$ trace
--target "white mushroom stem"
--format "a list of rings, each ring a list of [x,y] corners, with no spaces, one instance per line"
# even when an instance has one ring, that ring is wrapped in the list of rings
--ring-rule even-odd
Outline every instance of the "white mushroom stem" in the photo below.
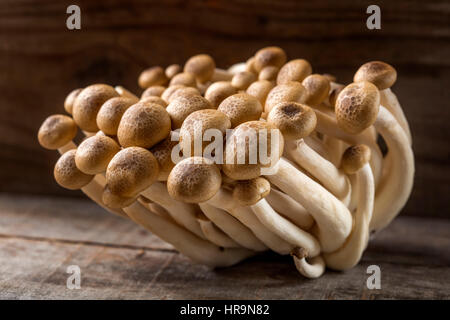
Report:
[[[229,237],[210,220],[204,215],[201,217],[197,217],[197,221],[199,222],[201,229],[207,240],[220,247],[227,248],[237,248],[242,247]]]
[[[149,187],[145,190],[141,192],[142,195],[166,209],[175,221],[180,225],[185,227],[185,228],[199,237],[205,240],[205,237],[197,220],[196,217],[198,211],[197,207],[191,204],[184,203],[171,198],[167,190],[166,185],[160,182],[155,182]]]
[[[346,206],[322,186],[298,170],[293,165],[282,157],[275,166],[276,174],[265,176],[268,180],[295,200],[302,204],[307,211],[312,215],[318,227],[318,238],[323,252],[332,252],[342,246],[351,231],[352,223],[352,218],[350,213]]]
[[[406,203],[412,190],[414,173],[414,156],[407,137],[404,130],[390,112],[381,105],[379,113],[374,125],[377,130],[382,136],[386,142],[389,151],[387,157],[391,167],[389,174],[385,175],[382,180],[376,194],[373,216],[370,226],[371,230],[379,230],[387,226],[400,211]]]
[[[408,122],[406,118],[402,108],[396,96],[389,87],[388,89],[380,90],[380,104],[382,105],[392,114],[404,131],[407,137],[410,144],[412,144],[412,138]]]
[[[295,266],[300,273],[307,278],[314,279],[320,277],[324,273],[325,269],[325,262],[321,255],[309,259],[309,263],[306,259],[307,254],[304,249],[300,248],[295,248],[291,254],[293,257]]]
[[[96,174],[92,181],[85,186],[81,188],[81,191],[93,201],[103,208],[109,212],[113,213],[125,218],[129,218],[124,211],[120,209],[115,209],[109,208],[103,203],[102,196],[103,191],[106,182],[104,176],[100,174]],[[77,148],[76,144],[72,140],[62,147],[58,148],[58,153],[63,154],[68,151]]]
[[[252,232],[252,231],[235,218],[225,211],[219,208],[217,208],[207,203],[200,203],[199,205],[205,215],[212,221],[225,233],[232,239],[243,247],[256,251],[264,251],[268,249]]]
[[[121,97],[128,98],[135,100],[137,103],[140,99],[135,94],[121,86],[117,86],[116,85],[115,90]]]
[[[325,136],[324,138],[324,142],[323,142],[327,149],[329,154],[329,161],[335,165],[335,167],[339,167],[340,165],[341,157],[343,152],[345,148],[344,146],[344,142],[341,140],[332,136]]]
[[[252,231],[257,238],[273,251],[283,255],[288,254],[293,248],[293,246],[267,229],[256,217],[250,207],[241,207],[234,200],[230,192],[221,188],[212,199],[207,201],[207,203],[219,208],[221,208],[225,210],[247,227]]]
[[[276,189],[272,188],[269,194],[265,198],[272,208],[277,212],[287,218],[296,225],[304,230],[310,229],[314,223],[314,219],[312,217],[302,205],[296,201],[286,194]]]
[[[167,219],[152,212],[143,207],[139,202],[136,201],[131,205],[123,209],[132,220],[141,225],[163,240],[171,244],[181,253],[196,262],[207,265],[211,267],[225,267],[233,265],[255,254],[253,251],[242,248],[221,248],[205,240],[201,239],[192,233]]]
[[[353,230],[344,245],[335,252],[324,254],[324,257],[327,267],[337,270],[346,270],[355,266],[359,261],[367,245],[369,238],[369,226],[373,210],[375,193],[375,189],[373,175],[369,164],[365,164],[356,174],[357,178],[357,189],[358,199],[356,212],[354,218]]]
[[[285,146],[286,152],[293,158],[296,163],[305,169],[322,183],[322,185],[326,188],[339,199],[342,199],[348,196],[351,191],[351,187],[347,176],[332,163],[321,156],[317,153],[304,142],[303,139],[295,141],[286,141]]]
[[[368,146],[371,150],[371,158],[370,163],[374,176],[376,187],[379,183],[383,172],[383,156],[376,142],[372,139],[372,135],[370,132],[371,128],[368,128],[361,133],[356,135],[349,134],[340,129],[336,122],[336,118],[328,115],[316,109],[314,109],[317,119],[317,125],[316,130],[326,135],[335,137],[351,145],[364,144]]]
[[[263,199],[251,206],[251,207],[256,216],[263,225],[272,232],[292,245],[302,247],[307,250],[311,257],[317,256],[320,252],[320,245],[316,238],[298,227],[291,222],[275,212],[265,199]]]
[[[333,162],[330,155],[329,148],[326,147],[323,142],[318,139],[317,137],[311,135],[306,137],[305,136],[304,140],[308,146],[321,156],[329,161]]]

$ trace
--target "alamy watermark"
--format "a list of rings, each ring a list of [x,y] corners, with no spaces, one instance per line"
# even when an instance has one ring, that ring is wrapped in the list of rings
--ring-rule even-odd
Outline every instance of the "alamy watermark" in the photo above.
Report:
[[[67,267],[66,272],[67,273],[71,275],[67,278],[66,285],[68,289],[72,290],[81,288],[81,270],[79,266],[77,265],[71,265]]]

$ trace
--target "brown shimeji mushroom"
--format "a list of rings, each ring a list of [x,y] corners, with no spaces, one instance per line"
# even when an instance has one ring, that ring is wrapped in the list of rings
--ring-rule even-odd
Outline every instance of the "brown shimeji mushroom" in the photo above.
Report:
[[[257,51],[254,57],[253,67],[255,71],[259,73],[264,67],[270,66],[274,66],[280,68],[285,64],[287,59],[286,54],[283,49],[273,46],[272,47],[268,47],[261,49]]]
[[[179,133],[180,146],[184,156],[187,157],[190,155],[202,156],[205,152],[212,156],[213,156],[212,152],[217,152],[222,153],[223,149],[222,143],[220,143],[221,150],[211,150],[207,147],[211,142],[212,138],[216,139],[220,138],[220,142],[222,142],[227,130],[231,128],[231,123],[229,118],[221,111],[213,109],[206,109],[193,112],[184,120]],[[213,136],[209,136],[210,133],[220,133],[220,137]],[[207,132],[211,129],[215,129],[219,132]],[[215,144],[210,145],[215,147]]]
[[[168,98],[168,103],[170,103],[174,100],[181,96],[196,95],[201,95],[198,89],[193,87],[181,87],[174,91]]]
[[[158,85],[149,87],[142,93],[141,98],[141,99],[152,96],[161,97],[162,93],[166,90],[166,87]]]
[[[176,129],[180,128],[184,120],[192,113],[199,110],[208,109],[213,109],[213,108],[209,101],[203,97],[199,95],[191,95],[183,95],[179,96],[175,99],[170,102],[166,109],[170,116],[172,124],[172,129]]]
[[[254,82],[247,88],[246,93],[253,96],[259,100],[260,102],[263,107],[265,105],[267,96],[274,86],[275,85],[271,82],[267,80],[260,80]]]
[[[165,108],[160,105],[143,101],[135,104],[128,108],[124,113],[120,121],[117,131],[117,136],[121,146],[125,147],[136,146],[146,148],[150,148],[167,137],[170,133],[171,127],[171,122],[170,117]]]
[[[282,102],[296,102],[303,103],[306,97],[306,90],[303,85],[297,82],[286,82],[288,83],[281,84],[274,87],[269,93],[266,99],[264,108],[264,112],[269,113],[274,106]]]
[[[275,81],[277,77],[278,71],[279,73],[279,68],[275,66],[266,66],[259,72],[258,76],[258,80],[262,80]]]
[[[371,230],[379,230],[386,226],[399,212],[403,207],[408,199],[412,189],[414,172],[414,157],[407,137],[405,132],[398,122],[387,109],[379,105],[379,95],[377,87],[370,82],[363,81],[351,84],[341,91],[337,99],[335,110],[338,123],[343,130],[353,134],[361,132],[372,124],[385,140],[388,148],[388,153],[386,157],[386,161],[390,161],[390,172],[383,177],[377,192],[371,224]]]
[[[139,86],[144,89],[145,89],[152,86],[160,85],[164,85],[166,84],[168,80],[165,74],[165,73],[164,69],[158,66],[157,66],[146,69],[142,72],[139,77],[138,82]]]
[[[369,226],[372,215],[374,205],[375,189],[373,175],[368,162],[370,158],[370,149],[364,145],[356,145],[348,148],[343,155],[342,163],[342,167],[347,174],[356,174],[357,180],[357,193],[358,197],[357,206],[357,210],[354,216],[354,222],[352,231],[344,245],[336,251],[324,255],[325,262],[328,267],[337,270],[346,270],[355,266],[359,261],[366,247],[369,240]]]
[[[192,87],[196,88],[197,84],[195,76],[191,73],[184,72],[176,75],[170,80],[170,82],[169,86],[180,85],[186,86],[188,87]]]
[[[259,121],[251,121],[238,126],[227,141],[225,150],[227,161],[222,168],[225,174],[234,179],[252,179],[261,175],[262,169],[266,169],[265,175],[268,180],[294,199],[303,205],[314,218],[318,227],[317,236],[324,252],[332,252],[341,246],[351,231],[351,214],[344,204],[319,184],[298,170],[290,163],[281,157],[283,149],[283,139],[281,134],[275,134],[273,125]],[[270,159],[267,164],[258,163],[254,164],[249,163],[248,142],[244,148],[246,163],[242,164],[236,163],[238,148],[242,148],[241,140],[248,136],[249,130],[256,131],[257,135],[261,131],[270,131],[265,140],[260,139],[256,145],[267,150],[267,154]],[[272,144],[273,135],[278,137],[278,143]],[[234,159],[231,164],[228,159]],[[272,170],[267,170],[270,166]]]
[[[89,132],[97,132],[99,129],[96,122],[97,114],[101,107],[106,101],[119,95],[113,87],[103,84],[94,84],[83,89],[76,98],[73,105],[73,118],[77,125],[83,130]]]
[[[189,73],[194,75],[197,81],[204,83],[210,80],[213,76],[215,71],[216,65],[213,58],[206,54],[200,54],[192,57],[187,61],[184,67],[184,72]]]
[[[330,84],[329,80],[325,77],[321,75],[317,74],[312,74],[303,79],[302,84],[306,90],[306,96],[304,102],[308,105],[314,106],[322,103],[328,96],[330,89]]]
[[[68,151],[61,156],[58,160],[55,166],[54,171],[54,176],[57,183],[63,187],[67,189],[74,190],[80,189],[90,183],[94,177],[94,175],[85,173],[78,169],[75,162],[75,154],[76,150],[74,149]]]
[[[97,115],[96,120],[98,128],[106,134],[109,135],[117,135],[117,130],[121,119],[125,111],[131,106],[137,102],[132,99],[121,97],[116,97],[108,100],[102,105]]]
[[[227,115],[231,122],[232,129],[242,123],[253,120],[259,120],[263,111],[261,103],[254,97],[246,93],[238,93],[228,97],[219,104],[218,110],[222,112]]]
[[[106,169],[110,161],[116,153],[120,151],[120,146],[110,137],[103,135],[95,135],[84,140],[77,148],[75,156],[75,162],[78,169],[87,174],[96,174],[103,173]]]
[[[217,167],[211,160],[200,157],[192,157],[179,161],[170,174],[167,183],[167,188],[171,197],[177,200],[189,203],[205,202],[216,207],[222,208],[229,213],[252,231],[259,240],[272,250],[280,254],[287,254],[294,247],[276,235],[272,233],[258,220],[249,207],[243,207],[238,205],[233,199],[231,192],[221,188],[221,176],[220,171]]]
[[[236,93],[237,93],[237,89],[231,85],[231,82],[227,81],[219,81],[214,83],[209,86],[205,93],[205,97],[211,104],[214,108],[218,108],[218,107],[223,100],[232,95]]]
[[[147,96],[149,97],[141,98],[141,100],[139,101],[147,103],[158,104],[163,107],[167,107],[168,103],[166,101],[159,97],[155,96]]]
[[[120,96],[124,98],[128,98],[134,101],[134,103],[138,102],[139,100],[139,98],[133,93],[122,86],[115,86],[115,89],[117,93],[119,93]]]
[[[61,153],[76,147],[72,141],[75,137],[78,130],[77,126],[71,117],[64,115],[52,115],[47,118],[42,124],[38,132],[38,140],[41,146],[47,149],[54,150],[59,149]]]
[[[390,65],[380,61],[372,61],[362,65],[355,74],[354,77],[354,82],[363,81],[368,81],[374,84],[380,91],[380,101],[383,106],[388,109],[396,119],[404,130],[411,144],[412,139],[409,126],[403,111],[395,95],[390,89],[397,79],[397,71]]]
[[[234,75],[231,81],[232,86],[236,88],[238,90],[246,90],[250,85],[252,83],[257,80],[257,77],[253,73],[245,71],[243,71]]]
[[[169,79],[173,78],[176,74],[180,73],[182,70],[181,66],[177,64],[171,64],[173,65],[169,65],[165,70],[165,74],[168,79]]]
[[[72,114],[73,109],[73,105],[75,100],[79,93],[83,90],[81,87],[70,92],[67,96],[64,102],[64,107],[65,111],[69,114]]]
[[[308,61],[301,59],[295,59],[297,60],[292,60],[283,65],[278,73],[277,78],[277,85],[284,84],[293,81],[301,82],[308,76],[312,73],[312,68]]]

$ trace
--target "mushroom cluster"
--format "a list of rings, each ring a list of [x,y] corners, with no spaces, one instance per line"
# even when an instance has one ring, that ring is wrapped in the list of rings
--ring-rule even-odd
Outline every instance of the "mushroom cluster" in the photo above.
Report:
[[[376,61],[366,63],[356,71],[352,84],[341,85],[330,74],[314,74],[310,63],[302,58],[288,61],[285,51],[278,47],[265,47],[245,62],[236,64],[225,70],[217,67],[213,58],[206,54],[194,55],[182,66],[175,64],[164,68],[156,66],[143,71],[137,82],[144,92],[139,97],[122,87],[97,84],[71,91],[64,103],[66,113],[49,116],[39,129],[38,140],[44,148],[57,150],[62,154],[54,168],[55,181],[64,188],[79,189],[95,202],[109,211],[140,224],[196,262],[213,267],[230,266],[258,253],[270,250],[282,255],[291,255],[299,272],[310,279],[321,276],[327,267],[336,270],[346,270],[358,264],[372,234],[386,227],[405,205],[413,185],[414,163],[409,126],[399,102],[390,88],[396,82],[396,70],[387,63]],[[382,153],[379,144],[383,139],[388,151]],[[84,137],[76,144],[79,129]]]

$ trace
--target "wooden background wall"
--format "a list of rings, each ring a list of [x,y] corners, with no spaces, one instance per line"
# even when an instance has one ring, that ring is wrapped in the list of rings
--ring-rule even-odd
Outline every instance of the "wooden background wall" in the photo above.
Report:
[[[412,129],[417,166],[414,191],[404,214],[448,217],[450,184],[449,149],[450,26],[450,2],[446,0],[377,1],[333,0],[296,1],[255,0],[153,1],[130,0],[92,1],[30,0],[0,0],[0,191],[25,193],[79,196],[79,192],[70,192],[58,187],[52,178],[52,168],[58,154],[40,148],[36,140],[36,132],[44,118],[50,114],[63,112],[62,104],[67,93],[74,88],[97,82],[120,84],[140,94],[136,81],[141,70],[148,66],[183,62],[191,55],[202,52],[211,53],[221,68],[245,60],[259,48],[268,45],[278,45],[284,47],[291,58],[303,57],[311,61],[315,72],[336,74],[341,82],[348,83],[359,65],[370,60],[385,60],[397,68],[399,77],[394,89],[404,107]],[[82,12],[82,30],[70,31],[65,28],[66,9],[69,4],[79,4]],[[377,3],[382,11],[382,29],[370,31],[365,26],[367,5]]]

